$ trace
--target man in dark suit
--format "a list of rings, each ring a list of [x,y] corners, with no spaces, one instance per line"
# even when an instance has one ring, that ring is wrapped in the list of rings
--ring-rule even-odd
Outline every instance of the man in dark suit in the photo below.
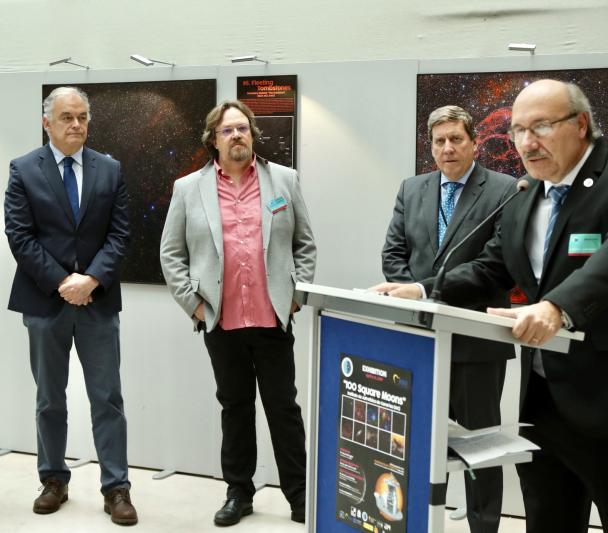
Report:
[[[118,161],[84,147],[90,115],[87,95],[75,87],[59,87],[44,100],[43,126],[51,142],[11,162],[9,182],[5,198],[5,230],[17,267],[9,302],[9,309],[23,313],[23,321],[28,330],[30,345],[30,362],[37,389],[36,413],[39,476],[44,488],[32,507],[35,513],[46,514],[57,511],[68,498],[69,469],[64,460],[67,437],[66,389],[71,345],[75,344],[82,367],[91,408],[93,435],[101,470],[101,490],[104,495],[104,508],[115,523],[127,525],[137,523],[137,514],[130,501],[126,447],[127,439],[119,372],[120,355],[118,313],[121,309],[119,270],[126,253],[129,236],[126,191]]]
[[[532,304],[516,309],[487,309],[491,313],[514,318],[513,336],[533,348],[522,348],[521,420],[535,425],[521,432],[541,447],[531,463],[517,466],[526,507],[527,533],[582,533],[587,531],[591,502],[597,505],[604,530],[608,527],[608,390],[605,383],[608,372],[608,184],[608,144],[595,125],[588,100],[577,86],[553,80],[541,80],[531,84],[518,95],[513,106],[511,136],[528,172],[529,191],[515,199],[503,212],[501,234],[490,242],[478,258],[451,271],[446,277],[442,295],[448,302],[459,305],[482,298],[488,287],[519,285]],[[560,327],[574,328],[585,332],[584,342],[572,342],[566,355],[538,348],[554,336]],[[416,285],[385,285],[377,288],[400,297],[417,298],[421,291]],[[430,287],[433,280],[424,280],[424,287]]]
[[[510,176],[490,171],[474,161],[476,146],[475,135],[471,115],[460,107],[451,105],[438,108],[429,115],[428,130],[434,160],[439,170],[404,180],[401,185],[383,249],[383,272],[388,282],[416,282],[434,275],[442,264],[447,253],[500,204],[514,188],[515,180]],[[455,335],[453,341],[450,393],[450,417],[471,430],[500,424],[500,400],[504,382],[507,359],[515,357],[513,346],[486,340]],[[476,471],[476,479],[465,476],[468,520],[473,533],[497,533],[499,525],[502,501],[502,467]],[[451,257],[448,268],[475,258],[498,229],[499,219],[498,215]],[[487,294],[485,300],[470,307],[477,310],[484,309],[488,306],[508,306],[508,294],[504,288],[497,287]]]

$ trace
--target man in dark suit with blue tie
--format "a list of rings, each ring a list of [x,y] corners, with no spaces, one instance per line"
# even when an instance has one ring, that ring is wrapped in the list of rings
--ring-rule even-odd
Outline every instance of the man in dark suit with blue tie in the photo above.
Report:
[[[104,495],[104,508],[115,523],[129,525],[137,522],[137,514],[130,501],[126,448],[127,438],[119,371],[120,358],[118,313],[121,309],[119,274],[129,239],[126,191],[118,161],[85,147],[90,113],[89,101],[85,93],[74,87],[60,87],[51,92],[43,103],[43,126],[49,137],[50,143],[12,161],[5,199],[5,232],[17,264],[8,308],[23,314],[23,321],[28,330],[30,346],[30,362],[37,389],[36,413],[39,476],[44,488],[32,507],[35,513],[46,514],[57,511],[68,498],[69,469],[64,460],[67,437],[66,389],[68,378],[70,348],[74,342],[82,366],[90,404],[94,441],[101,469],[101,490]]]
[[[477,224],[491,213],[516,186],[512,177],[486,169],[475,161],[476,139],[472,118],[468,112],[458,106],[448,105],[434,110],[428,118],[428,131],[432,154],[439,170],[406,179],[401,184],[382,254],[384,275],[389,282],[417,282],[435,274],[445,260],[446,256]],[[453,339],[450,392],[450,417],[469,429],[500,425],[500,400],[504,382],[507,359],[515,357],[513,346],[488,340],[455,335]],[[478,470],[475,480],[465,476],[467,515],[472,533],[497,533],[501,514],[503,484],[501,467]],[[498,230],[500,217],[495,216],[463,246],[455,251],[447,268],[474,259]],[[483,301],[471,307],[483,311],[489,305],[504,307],[508,305],[508,294],[504,288],[497,287],[488,291]]]

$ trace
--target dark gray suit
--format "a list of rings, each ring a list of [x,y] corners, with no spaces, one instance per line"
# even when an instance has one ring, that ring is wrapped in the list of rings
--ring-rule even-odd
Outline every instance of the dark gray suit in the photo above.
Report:
[[[440,198],[440,172],[436,171],[406,179],[401,184],[382,254],[384,275],[389,282],[417,282],[435,275],[442,264],[447,253],[500,204],[515,188],[515,181],[512,177],[491,171],[476,163],[461,194],[441,245],[438,247],[438,214]],[[450,416],[469,429],[500,424],[500,402],[507,359],[514,357],[514,346],[487,340],[455,335],[453,339],[450,399]],[[469,523],[473,533],[498,531],[502,499],[502,469],[495,468],[478,471],[475,483],[467,475],[465,479]],[[482,227],[465,245],[455,252],[447,269],[475,258],[499,228],[499,216]],[[502,288],[488,286],[485,300],[469,308],[484,311],[487,306],[509,307],[508,293]]]

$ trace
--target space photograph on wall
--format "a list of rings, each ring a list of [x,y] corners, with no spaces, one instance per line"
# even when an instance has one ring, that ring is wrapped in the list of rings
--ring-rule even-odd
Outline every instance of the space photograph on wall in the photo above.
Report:
[[[132,240],[121,278],[125,282],[159,284],[164,282],[159,260],[159,243],[175,180],[201,168],[210,159],[201,141],[206,115],[216,104],[216,79],[195,80],[77,84],[87,94],[90,101],[92,118],[89,126],[87,146],[120,161],[128,193]],[[44,99],[57,85],[43,85],[41,94]],[[47,142],[46,134],[43,134],[43,142]]]

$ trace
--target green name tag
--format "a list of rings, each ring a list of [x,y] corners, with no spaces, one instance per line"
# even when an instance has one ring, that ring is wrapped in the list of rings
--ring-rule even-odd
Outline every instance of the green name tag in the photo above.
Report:
[[[568,256],[589,256],[596,252],[601,246],[601,234],[571,234],[569,239]]]

